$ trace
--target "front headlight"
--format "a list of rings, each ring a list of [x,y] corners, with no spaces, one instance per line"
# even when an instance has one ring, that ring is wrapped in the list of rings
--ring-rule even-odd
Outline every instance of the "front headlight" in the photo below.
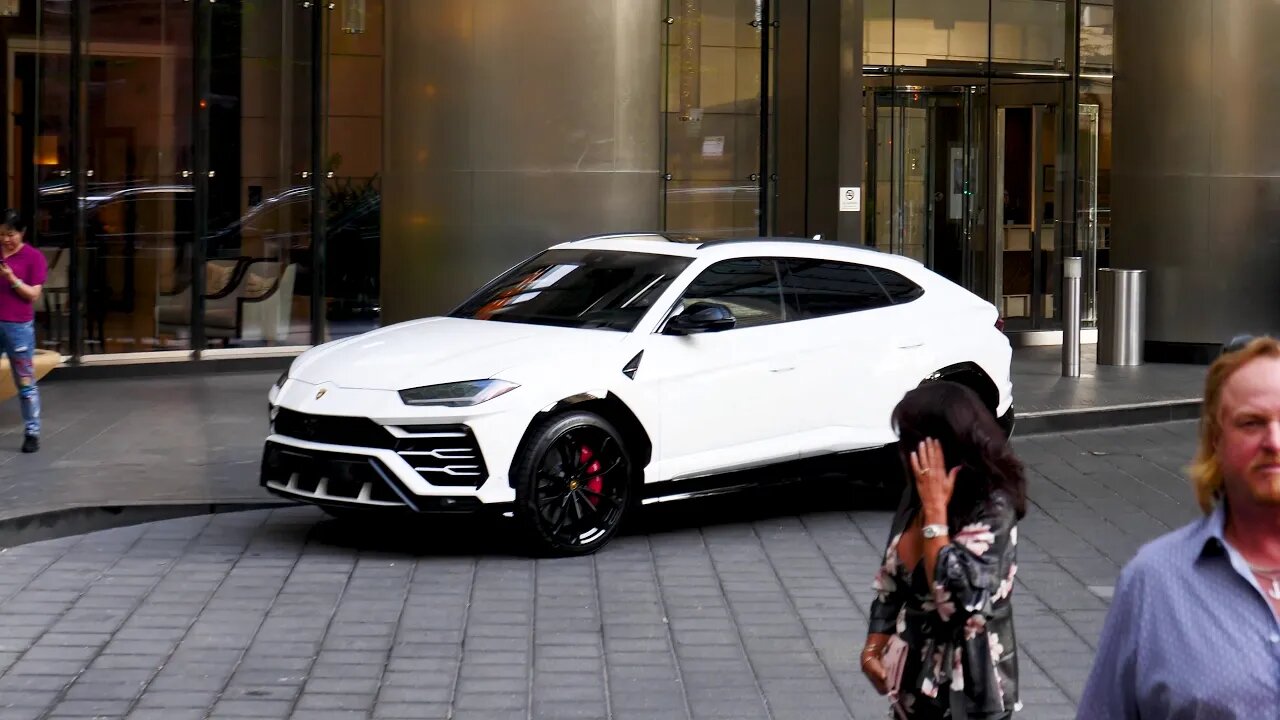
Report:
[[[434,406],[457,407],[474,406],[497,397],[519,387],[517,384],[497,379],[488,379],[433,385],[401,390],[399,394],[405,404],[415,406]]]

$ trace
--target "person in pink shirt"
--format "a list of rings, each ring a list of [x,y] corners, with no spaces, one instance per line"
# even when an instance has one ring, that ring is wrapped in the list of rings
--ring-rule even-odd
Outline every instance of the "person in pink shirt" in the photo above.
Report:
[[[21,449],[25,454],[39,450],[40,421],[40,402],[33,359],[35,349],[34,304],[39,298],[47,275],[47,261],[40,251],[24,242],[26,227],[20,214],[15,209],[6,209],[0,215],[0,351],[8,358],[15,385],[19,392],[24,428],[24,441]]]

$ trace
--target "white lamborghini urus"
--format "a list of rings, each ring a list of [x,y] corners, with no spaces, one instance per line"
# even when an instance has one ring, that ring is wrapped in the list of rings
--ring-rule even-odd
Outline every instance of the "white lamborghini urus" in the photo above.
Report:
[[[640,234],[589,238],[555,245],[502,274],[445,316],[405,322],[312,348],[300,355],[269,392],[270,426],[261,465],[261,484],[270,492],[334,511],[375,510],[421,513],[491,510],[514,516],[538,553],[583,554],[601,548],[638,504],[705,494],[788,475],[793,466],[894,443],[890,412],[908,389],[942,378],[974,388],[1008,432],[1012,429],[1011,349],[994,306],[909,258],[829,243],[782,239],[716,240]]]

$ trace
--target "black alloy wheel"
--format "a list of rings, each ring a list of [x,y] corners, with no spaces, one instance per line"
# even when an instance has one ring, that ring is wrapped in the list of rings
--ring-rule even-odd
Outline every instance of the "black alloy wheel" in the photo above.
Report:
[[[556,416],[546,421],[531,433],[516,467],[517,489],[517,516],[537,554],[565,556],[590,554],[606,544],[618,529],[631,503],[634,470],[619,432],[603,418],[593,413],[579,411]]]

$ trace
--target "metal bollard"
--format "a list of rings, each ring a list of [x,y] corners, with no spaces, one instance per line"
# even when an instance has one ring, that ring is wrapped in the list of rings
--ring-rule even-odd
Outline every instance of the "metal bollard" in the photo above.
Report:
[[[1080,350],[1082,259],[1078,257],[1066,257],[1063,263],[1063,320],[1062,377],[1079,377],[1081,372],[1080,363]]]

